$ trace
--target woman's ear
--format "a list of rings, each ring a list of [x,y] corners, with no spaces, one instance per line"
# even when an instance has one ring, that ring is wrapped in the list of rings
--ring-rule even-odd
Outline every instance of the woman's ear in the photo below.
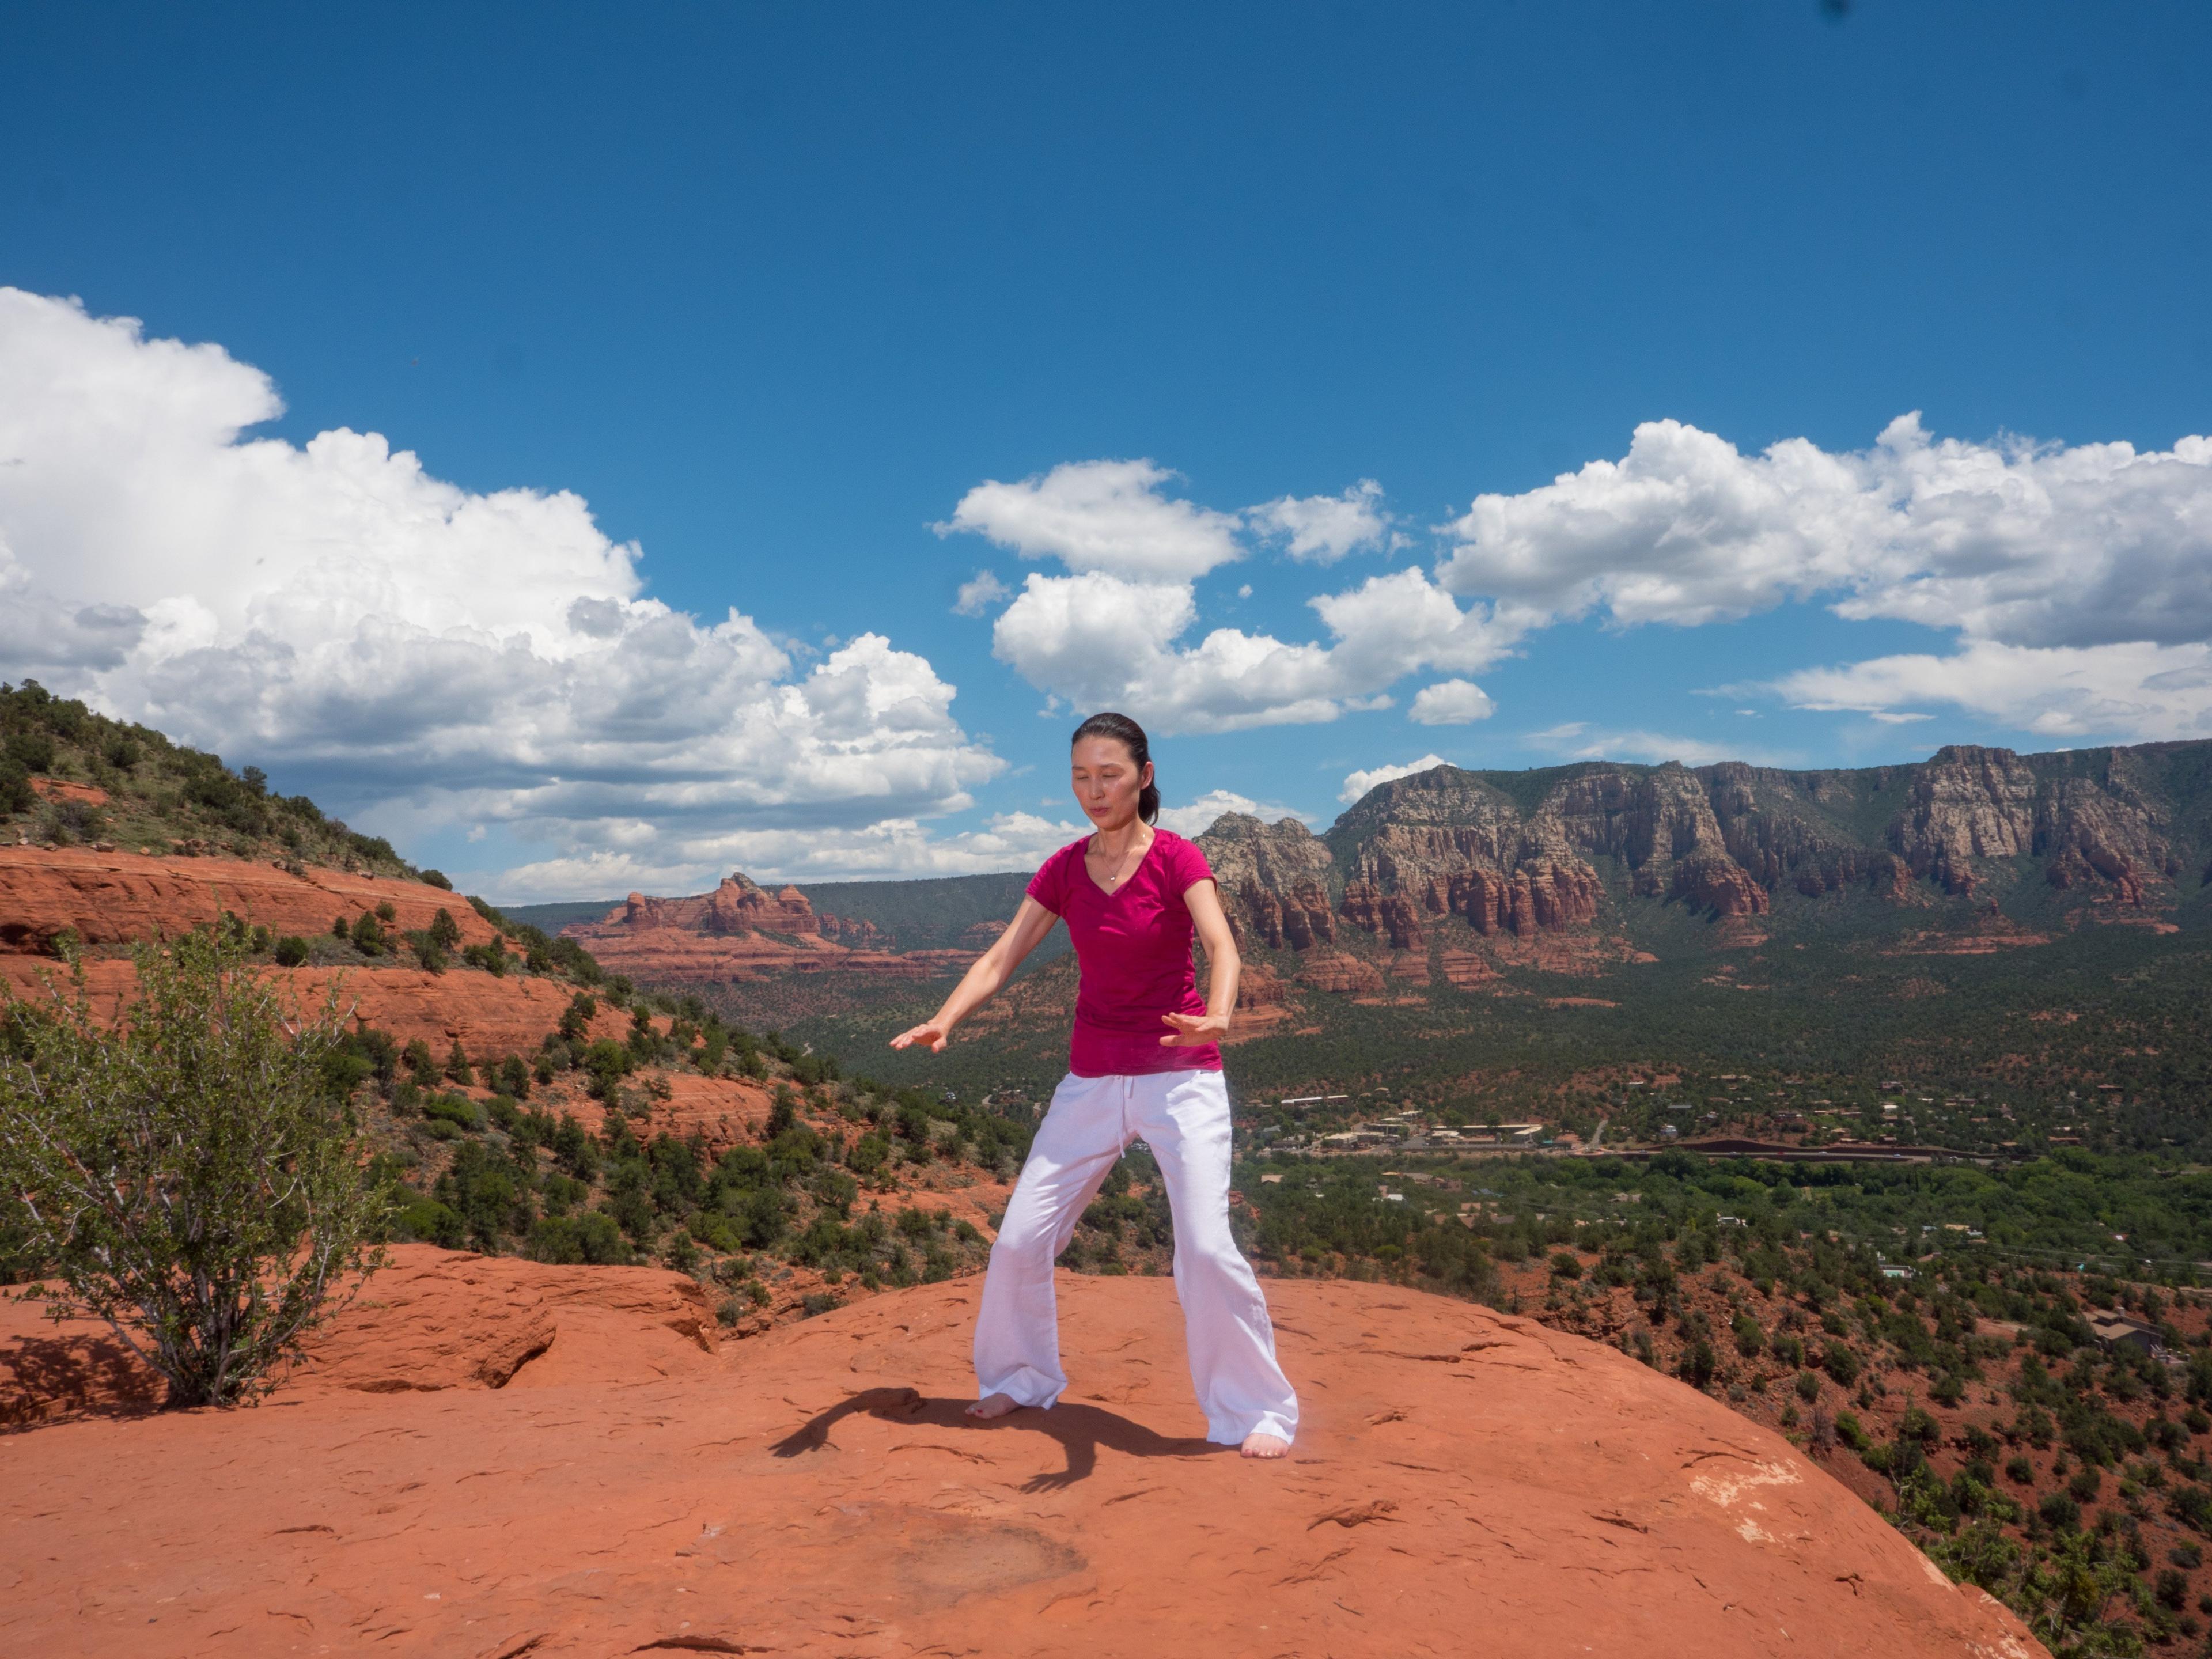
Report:
[[[1153,763],[1148,760],[1141,767],[1138,785],[1139,791],[1152,786],[1154,780],[1154,769]]]

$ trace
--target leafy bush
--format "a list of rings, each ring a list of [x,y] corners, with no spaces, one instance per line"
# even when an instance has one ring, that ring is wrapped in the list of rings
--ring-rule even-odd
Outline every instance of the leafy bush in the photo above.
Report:
[[[2037,1505],[2037,1512],[2044,1522],[2055,1531],[2069,1532],[2078,1528],[2081,1518],[2081,1509],[2078,1502],[2065,1492],[2052,1492],[2045,1494]]]
[[[1859,1376],[1859,1361],[1851,1349],[1843,1342],[1832,1340],[1826,1345],[1822,1360],[1824,1369],[1839,1387],[1849,1387]]]
[[[434,1121],[444,1121],[468,1132],[480,1130],[483,1126],[483,1118],[476,1104],[464,1097],[447,1095],[434,1097],[424,1103],[422,1109],[424,1116]]]
[[[360,1127],[325,1090],[323,1061],[344,1036],[334,994],[312,1015],[289,1010],[250,969],[246,948],[214,930],[135,951],[137,988],[113,1026],[95,1018],[80,970],[40,1005],[7,997],[0,1067],[0,1220],[18,1230],[58,1282],[42,1293],[54,1318],[98,1317],[167,1382],[171,1406],[233,1405],[266,1389],[306,1339],[383,1261],[378,1239],[392,1208],[389,1186],[370,1173]]]
[[[1556,1277],[1571,1279],[1579,1279],[1583,1273],[1583,1265],[1577,1255],[1568,1251],[1559,1251],[1550,1259],[1549,1272]]]
[[[532,1227],[526,1246],[526,1254],[538,1261],[556,1264],[627,1265],[635,1260],[634,1253],[614,1218],[603,1212],[592,1212],[576,1217],[543,1217]]]
[[[274,957],[278,965],[288,968],[296,968],[307,963],[311,949],[305,939],[296,935],[287,935],[276,939],[274,947]]]
[[[0,815],[31,812],[35,807],[39,799],[29,781],[29,773],[21,763],[10,758],[0,758]]]

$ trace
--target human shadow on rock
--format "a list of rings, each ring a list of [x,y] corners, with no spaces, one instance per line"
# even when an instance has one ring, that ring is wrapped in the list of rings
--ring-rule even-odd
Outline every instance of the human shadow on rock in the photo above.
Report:
[[[830,1430],[842,1419],[859,1413],[902,1424],[921,1424],[976,1432],[1034,1432],[1055,1440],[1064,1448],[1066,1468],[1031,1478],[1022,1489],[1032,1492],[1063,1489],[1094,1473],[1100,1447],[1137,1457],[1200,1457],[1236,1450],[1203,1439],[1168,1437],[1119,1414],[1089,1405],[1062,1401],[1048,1410],[1023,1407],[985,1422],[967,1417],[967,1400],[926,1398],[912,1388],[878,1387],[864,1390],[815,1416],[770,1448],[775,1455],[787,1458],[820,1450],[830,1445]]]

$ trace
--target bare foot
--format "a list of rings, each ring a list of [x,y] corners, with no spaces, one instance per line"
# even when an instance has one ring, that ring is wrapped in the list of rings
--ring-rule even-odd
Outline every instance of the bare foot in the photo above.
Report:
[[[1290,1443],[1279,1436],[1261,1431],[1255,1431],[1243,1440],[1240,1447],[1241,1455],[1246,1457],[1271,1459],[1283,1457],[1290,1449]]]
[[[988,1395],[966,1407],[966,1415],[979,1420],[989,1420],[1006,1414],[1018,1408],[1018,1402],[1002,1391]]]

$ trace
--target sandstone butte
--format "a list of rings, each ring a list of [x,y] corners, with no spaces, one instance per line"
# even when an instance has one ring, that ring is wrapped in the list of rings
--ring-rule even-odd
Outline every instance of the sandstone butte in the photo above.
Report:
[[[1060,1406],[976,1426],[963,1419],[975,1279],[885,1293],[745,1341],[718,1341],[699,1287],[659,1269],[556,1268],[408,1246],[316,1347],[313,1364],[258,1409],[154,1414],[109,1342],[0,1303],[0,1391],[22,1426],[0,1443],[0,1651],[88,1658],[378,1652],[501,1659],[678,1652],[807,1656],[1307,1656],[1814,1655],[2031,1659],[2043,1652],[2009,1611],[1947,1578],[1857,1498],[1779,1438],[1613,1350],[1480,1307],[1370,1284],[1270,1280],[1280,1349],[1307,1413],[1293,1455],[1270,1465],[1197,1440],[1171,1285],[1159,1279],[1062,1276],[1063,1340],[1073,1384]]]
[[[927,978],[963,969],[978,953],[969,950],[921,950],[901,953],[863,947],[880,942],[872,924],[817,914],[804,894],[793,886],[771,894],[740,873],[732,873],[708,895],[669,899],[635,893],[598,921],[570,924],[562,933],[578,941],[606,969],[654,986],[758,981],[772,978],[829,973],[902,980]]]

